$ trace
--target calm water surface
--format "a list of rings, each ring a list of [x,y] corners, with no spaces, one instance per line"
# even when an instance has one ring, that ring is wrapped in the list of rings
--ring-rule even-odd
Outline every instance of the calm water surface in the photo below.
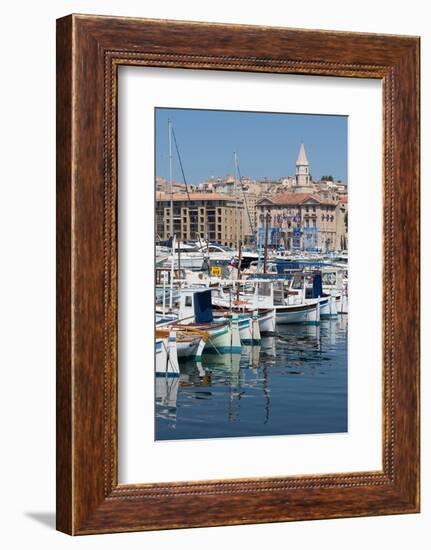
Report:
[[[322,321],[320,327],[287,325],[279,326],[277,337],[263,338],[261,346],[244,346],[240,355],[204,355],[201,365],[193,362],[180,364],[181,374],[179,378],[156,378],[156,405],[155,434],[157,440],[224,437],[347,432],[347,316],[339,315],[337,319]]]

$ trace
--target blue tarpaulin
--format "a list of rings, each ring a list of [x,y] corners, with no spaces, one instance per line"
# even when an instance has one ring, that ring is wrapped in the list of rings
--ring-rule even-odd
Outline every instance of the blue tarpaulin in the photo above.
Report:
[[[276,263],[277,272],[278,274],[282,274],[289,270],[297,270],[302,269],[302,265],[298,262],[287,261],[283,260],[277,260]]]
[[[318,273],[314,273],[313,276],[312,298],[317,298],[323,296],[322,283],[322,277],[320,272]]]
[[[317,268],[331,265],[331,263],[326,261],[320,261],[302,260],[294,261],[278,259],[276,261],[277,273],[281,274],[289,270],[295,270],[302,269],[305,267],[313,267]]]
[[[194,293],[194,305],[195,323],[209,323],[213,321],[212,305],[211,294],[210,290],[199,292]]]

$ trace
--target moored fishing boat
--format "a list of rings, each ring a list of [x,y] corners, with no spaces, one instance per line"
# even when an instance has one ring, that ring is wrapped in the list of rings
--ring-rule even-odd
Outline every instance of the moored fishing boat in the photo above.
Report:
[[[322,319],[328,319],[336,317],[337,313],[335,299],[335,297],[329,294],[324,294],[322,286],[322,274],[320,270],[312,269],[311,271],[307,269],[288,271],[284,273],[286,287],[280,290],[283,302],[288,305],[294,304],[295,305],[304,304],[312,305],[318,303],[319,307],[319,320],[314,319],[315,315],[311,312],[303,322],[307,324],[318,322]]]
[[[214,318],[213,314],[211,296],[211,290],[195,289],[180,289],[180,296],[177,321],[168,324],[177,330],[184,330],[205,332],[208,336],[205,348],[205,352],[224,353],[238,353],[241,351],[239,319],[237,315],[227,319],[220,319]]]
[[[319,299],[305,303],[299,304],[279,305],[275,305],[276,319],[277,324],[300,324],[311,325],[320,323],[320,303]]]
[[[155,348],[156,356],[156,376],[164,376],[168,377],[175,376],[179,376],[179,368],[177,352],[177,340],[175,331],[164,329],[157,329],[156,332]]]
[[[237,320],[239,336],[241,344],[249,344],[256,340],[256,341],[260,340],[260,332],[258,332],[258,320],[256,325],[256,320],[254,320],[251,313],[242,313],[232,312],[227,309],[218,308],[215,319],[228,319],[233,320],[235,317]]]
[[[299,286],[296,290],[292,288],[292,280],[301,282],[300,273],[295,273],[289,277],[286,275],[281,276],[264,274],[259,278],[257,287],[258,294],[254,301],[260,306],[274,309],[277,324],[316,324],[320,323],[320,298],[305,299],[305,286]]]
[[[253,312],[253,314],[245,313],[239,315],[239,331],[240,335],[241,343],[245,345],[250,345],[255,344],[260,342],[261,338],[258,317],[257,312]]]
[[[203,331],[208,334],[208,339],[204,349],[205,352],[225,353],[232,350],[232,340],[231,335],[230,322],[227,320],[222,322],[202,323],[189,323],[186,325],[188,329]],[[171,323],[169,326],[176,330],[180,330],[185,326],[180,323]]]
[[[270,336],[276,334],[276,313],[274,308],[264,310],[258,310],[258,315],[259,327],[261,336]]]
[[[232,297],[233,289],[231,288],[226,292],[221,286],[217,295],[213,299],[215,311],[234,312],[240,315],[240,317],[251,317],[253,320],[253,315],[256,314],[258,328],[254,320],[255,326],[251,330],[253,334],[251,337],[254,341],[258,341],[262,335],[271,335],[276,333],[276,321],[275,310],[271,307],[262,307],[259,295],[259,281],[251,281],[247,280],[232,282],[233,284],[238,285],[243,288],[238,292],[238,288],[236,294],[237,298],[233,301]],[[244,334],[240,340],[250,339]],[[249,289],[247,292],[247,285]]]
[[[179,359],[188,359],[192,358],[196,361],[200,361],[204,349],[209,337],[209,332],[196,329],[185,328],[177,329],[173,327],[177,335],[177,354]]]

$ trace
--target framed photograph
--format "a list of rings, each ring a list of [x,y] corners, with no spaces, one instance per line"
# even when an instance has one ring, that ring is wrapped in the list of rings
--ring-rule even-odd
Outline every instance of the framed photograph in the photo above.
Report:
[[[419,512],[419,37],[77,15],[57,20],[57,529],[71,535]]]

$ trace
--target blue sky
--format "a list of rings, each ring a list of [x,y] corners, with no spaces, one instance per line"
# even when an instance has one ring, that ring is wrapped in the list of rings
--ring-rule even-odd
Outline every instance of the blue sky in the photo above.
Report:
[[[172,121],[188,183],[194,184],[214,176],[223,176],[233,173],[233,152],[237,152],[241,175],[259,179],[266,177],[272,179],[295,174],[295,165],[301,141],[304,143],[313,179],[318,179],[323,175],[332,175],[335,180],[347,181],[347,130],[348,118],[344,116],[310,115],[229,111],[220,111],[156,108],[156,175],[167,178],[169,174],[168,159],[168,118]],[[182,181],[180,168],[173,143],[173,181]]]

